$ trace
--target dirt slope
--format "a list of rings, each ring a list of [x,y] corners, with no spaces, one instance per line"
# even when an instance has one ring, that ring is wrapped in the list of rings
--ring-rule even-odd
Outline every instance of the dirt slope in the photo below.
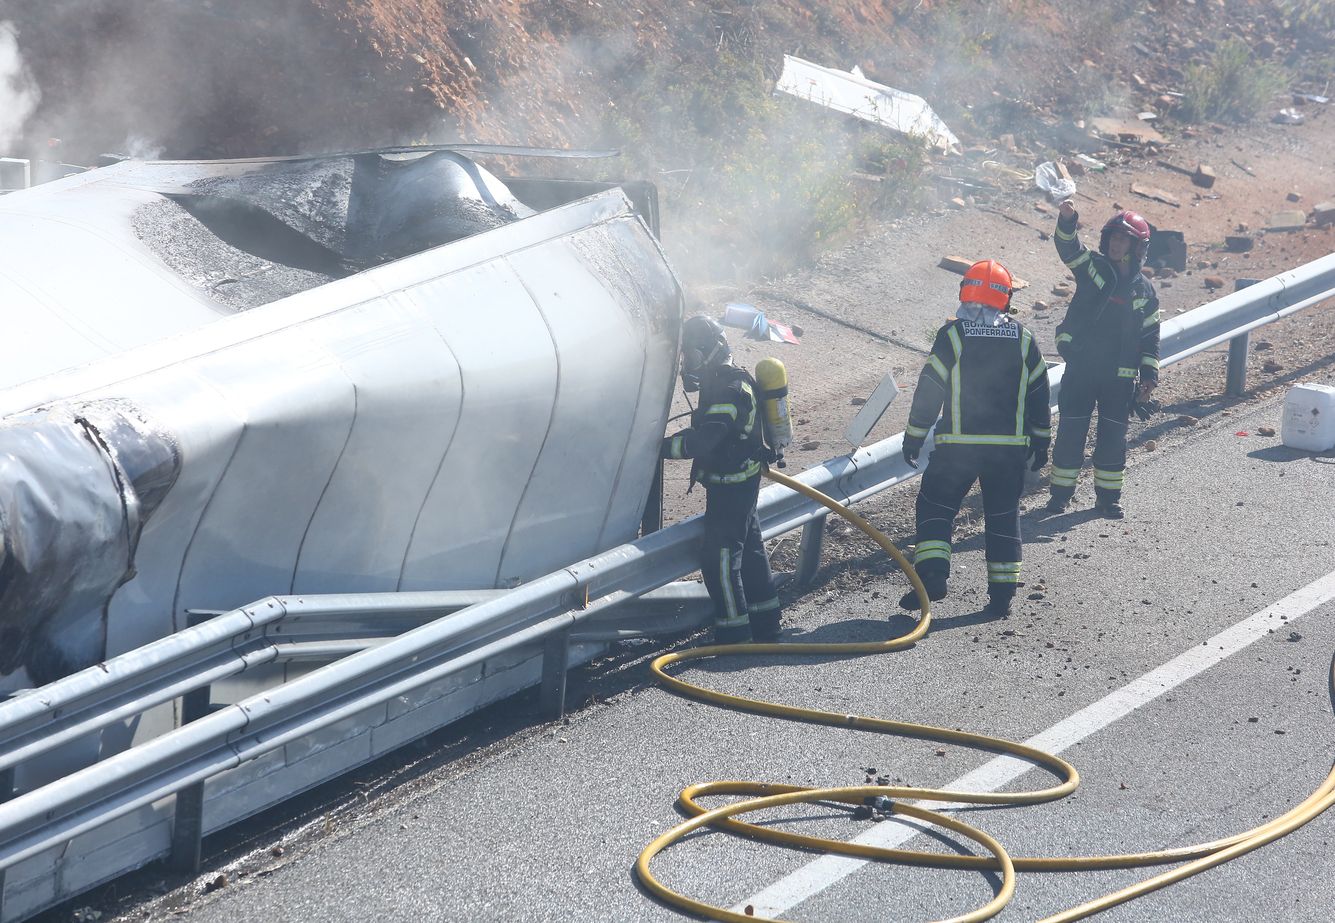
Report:
[[[693,0],[644,0],[633,5],[572,0],[308,0],[276,5],[265,0],[146,0],[112,5],[80,0],[12,1],[0,5],[0,21],[14,24],[24,65],[41,92],[41,102],[15,144],[25,148],[59,137],[72,160],[123,148],[126,137],[140,137],[169,156],[216,156],[294,152],[356,144],[370,146],[412,137],[584,145],[606,142],[604,115],[647,79],[705,66],[729,51],[755,60],[773,77],[786,50],[842,67],[856,64],[902,88],[921,93],[962,126],[997,110],[1078,110],[1092,95],[1128,96],[1134,71],[1147,80],[1170,77],[1230,34],[1254,40],[1276,59],[1291,55],[1310,34],[1277,15],[1278,0],[1165,0],[1155,3],[1114,0],[1096,5],[1017,0],[854,0],[697,3]]]

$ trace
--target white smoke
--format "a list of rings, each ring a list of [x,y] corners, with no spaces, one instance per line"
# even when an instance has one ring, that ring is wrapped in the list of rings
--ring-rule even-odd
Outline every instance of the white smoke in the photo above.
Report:
[[[123,142],[118,153],[122,153],[133,159],[140,160],[156,160],[162,156],[164,149],[162,145],[145,136],[138,134],[130,134]]]
[[[18,136],[20,131],[40,100],[40,93],[24,65],[18,49],[17,31],[9,21],[0,21],[0,154],[4,154],[9,146]]]

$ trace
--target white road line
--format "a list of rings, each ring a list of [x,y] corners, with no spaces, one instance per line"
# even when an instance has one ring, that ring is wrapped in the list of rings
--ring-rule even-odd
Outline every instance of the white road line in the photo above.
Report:
[[[1264,637],[1271,630],[1285,627],[1302,615],[1335,598],[1335,571],[1318,579],[1106,696],[1025,742],[1029,746],[1056,755]],[[783,913],[865,866],[867,860],[825,855],[731,908],[740,914],[751,904],[756,916],[773,917]],[[945,789],[987,792],[996,790],[1034,768],[1029,762],[1003,755],[946,785]],[[889,847],[898,846],[920,832],[905,824],[876,824],[854,842]],[[923,806],[948,809],[952,806],[924,801]]]

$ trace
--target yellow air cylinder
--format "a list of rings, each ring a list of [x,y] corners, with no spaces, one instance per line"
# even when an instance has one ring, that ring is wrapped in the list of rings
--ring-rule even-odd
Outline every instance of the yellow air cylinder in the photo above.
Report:
[[[760,360],[756,367],[755,377],[760,390],[758,397],[761,408],[765,442],[781,458],[785,447],[792,442],[792,427],[789,410],[788,393],[788,378],[785,366],[780,360],[771,357]]]

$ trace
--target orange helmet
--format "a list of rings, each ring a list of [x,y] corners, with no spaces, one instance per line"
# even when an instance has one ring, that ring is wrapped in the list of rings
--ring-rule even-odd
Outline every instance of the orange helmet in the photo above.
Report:
[[[965,272],[960,291],[960,301],[966,303],[978,303],[1000,311],[1007,311],[1011,299],[1013,279],[1009,271],[999,262],[990,259],[976,262]]]

